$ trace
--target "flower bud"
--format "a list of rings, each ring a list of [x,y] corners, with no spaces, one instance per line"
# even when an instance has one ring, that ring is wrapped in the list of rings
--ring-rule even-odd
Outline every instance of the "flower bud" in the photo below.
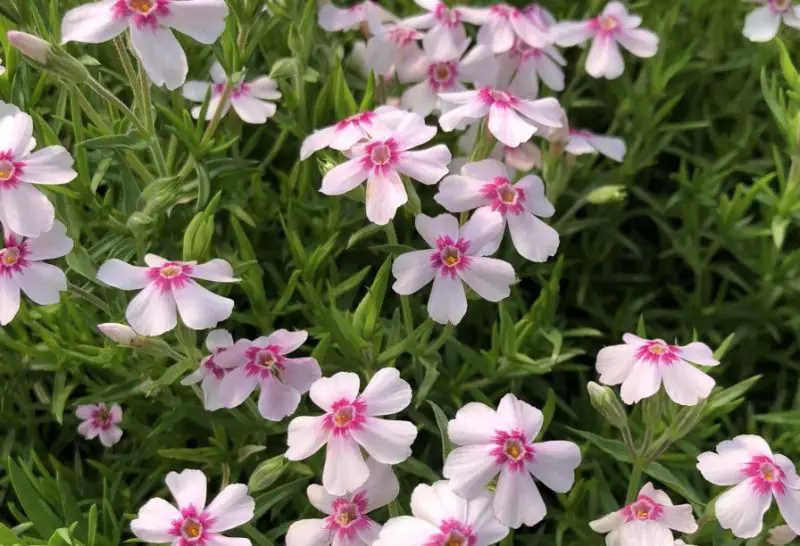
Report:
[[[587,196],[586,199],[589,203],[598,205],[605,204],[611,204],[619,202],[623,200],[628,196],[624,185],[605,185],[591,191]]]
[[[9,31],[7,35],[9,42],[27,57],[37,62],[42,65],[47,66],[50,60],[51,55],[52,45],[38,37],[27,33],[16,31]]]
[[[784,546],[790,543],[799,536],[787,525],[781,525],[770,530],[767,540],[767,543],[774,546]]]
[[[141,344],[141,341],[145,339],[144,337],[140,336],[129,326],[123,324],[113,323],[104,323],[97,326],[101,332],[113,341],[120,345],[132,347]]]
[[[275,482],[285,470],[288,460],[281,454],[261,462],[252,473],[248,482],[248,489],[251,494],[261,490],[265,489]]]
[[[36,36],[27,33],[16,31],[9,31],[7,35],[9,42],[29,59],[42,68],[77,83],[83,82],[90,78],[88,71],[82,63],[62,49]]]
[[[587,388],[592,406],[608,421],[616,428],[621,429],[627,426],[627,413],[613,390],[609,387],[600,385],[594,382],[589,382]]]

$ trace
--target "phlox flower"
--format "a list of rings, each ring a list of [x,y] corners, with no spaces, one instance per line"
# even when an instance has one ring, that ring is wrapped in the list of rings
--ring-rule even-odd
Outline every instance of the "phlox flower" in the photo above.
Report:
[[[497,78],[498,64],[490,50],[483,46],[476,46],[466,53],[470,41],[465,41],[453,57],[438,60],[431,56],[426,46],[424,54],[417,62],[398,73],[400,81],[404,83],[419,82],[405,90],[402,96],[402,104],[404,108],[424,117],[440,108],[439,93],[461,92],[467,89],[461,82],[465,82],[480,86],[492,84]],[[453,104],[447,104],[451,109]]]
[[[328,516],[323,519],[308,519],[295,522],[288,529],[285,540],[286,546],[331,546],[331,544],[353,546],[369,546],[376,540],[382,527],[369,517],[368,513],[392,502],[399,494],[399,483],[390,466],[379,463],[372,458],[368,458],[366,464],[369,469],[369,477],[364,485],[347,494],[337,496],[329,494],[322,486],[314,484],[307,487],[307,495],[312,505]]]
[[[307,338],[307,331],[289,331],[282,329],[274,332],[268,336],[260,337],[252,341],[244,339],[238,341],[225,351],[217,354],[214,359],[217,366],[227,371],[219,386],[219,396],[224,407],[232,408],[242,404],[256,388],[261,388],[258,404],[260,414],[267,420],[278,421],[291,414],[296,410],[302,395],[307,392],[313,383],[321,377],[321,372],[318,362],[313,358],[291,358],[286,356],[301,347]]]
[[[225,29],[225,19],[228,14],[228,8],[224,0],[101,0],[76,7],[67,12],[61,26],[62,44],[74,41],[93,44],[105,42],[114,38],[129,28],[132,45],[150,79],[157,86],[165,86],[170,90],[176,89],[184,83],[188,72],[188,62],[184,51],[171,29],[189,36],[202,44],[214,44]]]
[[[548,28],[542,24],[543,20],[535,15],[534,11],[525,11],[503,3],[499,3],[486,8],[473,8],[471,16],[472,20],[480,26],[477,36],[477,43],[487,46],[496,54],[505,52],[512,48],[516,40],[520,39],[534,47],[541,48],[550,44],[552,40]],[[534,12],[534,18],[530,14]]]
[[[136,346],[143,338],[138,334],[128,325],[116,323],[97,324],[98,330],[111,340],[120,345],[129,347]]]
[[[333,495],[342,495],[362,487],[371,472],[361,453],[361,448],[380,463],[393,465],[405,461],[411,454],[411,446],[417,434],[416,426],[407,421],[387,420],[379,417],[399,412],[407,407],[411,400],[411,388],[395,368],[383,368],[376,373],[359,396],[360,379],[356,373],[340,372],[329,378],[321,378],[310,387],[310,399],[326,413],[320,416],[300,416],[289,423],[286,456],[291,461],[305,460],[327,444],[322,484],[326,491]]]
[[[472,498],[484,492],[487,484],[499,473],[493,502],[494,512],[500,523],[516,529],[523,525],[531,526],[540,522],[546,514],[546,507],[533,477],[556,492],[565,493],[573,486],[575,469],[580,465],[581,455],[578,446],[571,442],[562,441],[534,442],[543,424],[543,414],[539,409],[517,399],[513,394],[507,394],[502,399],[496,411],[482,403],[470,403],[460,409],[448,425],[448,435],[456,447],[446,459],[443,472],[455,492],[467,498]]]
[[[538,176],[529,175],[512,184],[512,175],[503,163],[495,159],[487,159],[464,165],[459,174],[446,176],[441,182],[435,200],[450,212],[462,212],[474,209],[485,209],[501,215],[504,228],[490,246],[493,252],[499,247],[507,221],[513,244],[518,252],[526,259],[537,262],[543,262],[556,253],[559,243],[559,236],[556,230],[544,223],[538,217],[551,217],[556,210],[545,196],[543,181]]]
[[[72,168],[73,159],[63,146],[50,146],[31,153],[35,142],[32,138],[33,125],[32,118],[24,113],[13,113],[17,108],[6,104],[0,119],[0,219],[11,231],[26,237],[37,237],[52,228],[54,220],[54,207],[40,191],[35,188],[34,184],[51,185],[65,184],[76,178],[77,174]]]
[[[442,144],[422,150],[412,149],[431,140],[437,132],[436,127],[425,125],[423,118],[415,114],[406,114],[396,127],[382,125],[371,128],[371,139],[359,143],[350,150],[350,159],[328,171],[323,178],[320,191],[327,195],[341,195],[354,189],[366,180],[366,215],[370,221],[383,226],[393,219],[398,208],[407,202],[408,198],[400,174],[405,175],[424,184],[433,185],[448,173],[447,165],[452,158],[448,147]]]
[[[637,500],[621,509],[589,523],[591,528],[598,533],[608,533],[606,540],[607,546],[674,546],[676,542],[671,531],[675,530],[684,533],[695,533],[698,528],[690,504],[674,505],[667,494],[654,488],[650,482],[640,489]]]
[[[417,230],[431,249],[405,253],[395,259],[392,270],[395,281],[392,288],[397,293],[403,295],[413,294],[432,281],[433,283],[427,309],[431,318],[439,324],[458,324],[466,314],[467,304],[464,282],[485,300],[496,302],[510,296],[510,285],[517,281],[513,267],[505,261],[487,257],[498,235],[502,236],[503,218],[487,209],[477,211],[461,228],[456,217],[448,214],[442,214],[433,218],[423,214],[417,216],[415,222]]]
[[[650,31],[638,28],[641,23],[641,17],[629,14],[625,6],[621,2],[613,1],[608,3],[600,15],[589,20],[580,22],[568,21],[557,24],[552,30],[555,43],[560,46],[572,46],[580,44],[591,38],[593,41],[586,60],[586,70],[592,77],[612,79],[620,77],[624,70],[624,62],[618,44],[625,48],[635,56],[645,58],[654,56],[657,52],[659,39],[657,35]]]
[[[381,35],[383,30],[381,23],[397,20],[395,16],[374,1],[368,0],[346,8],[339,8],[330,3],[326,3],[320,7],[318,14],[318,22],[320,27],[329,32],[348,30],[354,29],[363,23],[367,25],[372,35]]]
[[[492,512],[492,496],[488,492],[484,492],[471,499],[465,499],[455,493],[448,481],[439,481],[432,485],[420,484],[414,489],[411,499],[412,516],[402,516],[393,518],[386,522],[373,546],[488,546],[498,542],[508,535],[509,529],[497,520]]]
[[[528,100],[520,98],[507,91],[484,87],[478,90],[439,94],[442,101],[459,105],[440,115],[439,122],[444,131],[452,131],[463,119],[480,119],[488,115],[487,129],[497,140],[510,147],[516,147],[530,139],[540,126],[549,127],[562,127],[563,110],[555,98],[547,98],[536,100]]]
[[[754,42],[766,42],[771,40],[777,35],[781,22],[793,28],[800,29],[800,5],[793,5],[791,0],[749,0],[763,5],[747,15],[743,30],[745,37]]]
[[[794,532],[788,525],[781,525],[770,530],[767,539],[767,543],[773,546],[785,546],[791,543],[798,537],[798,533]]]
[[[230,333],[222,329],[210,331],[206,339],[206,347],[211,354],[202,359],[197,370],[181,381],[181,385],[192,385],[200,382],[204,397],[204,409],[211,411],[224,407],[224,401],[220,395],[220,387],[222,380],[229,370],[217,364],[216,359],[219,355],[232,347],[234,342]]]
[[[385,26],[381,35],[372,36],[367,43],[364,52],[364,64],[368,70],[374,72],[381,77],[390,77],[396,72],[401,73],[408,69],[407,67],[419,62],[422,56],[422,51],[417,43],[423,35],[415,29],[400,24]]]
[[[573,155],[594,154],[599,153],[615,161],[619,162],[623,162],[627,150],[625,142],[622,138],[595,134],[586,130],[576,129],[569,129],[566,139],[565,151]]]
[[[202,287],[192,279],[198,278],[214,282],[232,283],[240,280],[233,277],[233,271],[229,263],[218,258],[200,265],[195,262],[171,261],[148,253],[145,257],[146,267],[133,266],[116,259],[107,260],[97,272],[97,279],[110,286],[125,290],[142,290],[129,304],[126,313],[127,321],[139,335],[158,336],[176,327],[178,313],[186,326],[196,330],[212,328],[230,316],[234,304],[233,300],[217,295]]]
[[[716,485],[734,486],[716,498],[714,512],[721,526],[732,531],[738,538],[754,538],[762,532],[764,515],[772,503],[773,496],[786,524],[796,533],[800,533],[800,481],[793,463],[784,455],[774,454],[764,439],[754,435],[741,435],[717,445],[716,452],[703,452],[698,457],[697,467],[705,479]]]
[[[276,105],[272,101],[280,99],[282,95],[278,90],[277,83],[265,75],[252,81],[246,82],[242,80],[234,84],[229,100],[222,106],[224,115],[228,112],[231,106],[242,121],[252,124],[263,124],[276,113]],[[182,93],[185,98],[192,101],[202,103],[209,89],[211,89],[211,97],[207,108],[206,119],[211,120],[219,109],[227,77],[222,66],[219,62],[215,62],[210,71],[212,83],[196,81],[189,81],[183,86]],[[191,114],[195,119],[199,118],[202,106],[192,107]]]
[[[510,167],[523,173],[542,166],[542,156],[540,148],[531,142],[524,142],[514,148],[497,142],[489,157],[502,161]],[[478,134],[479,124],[471,124],[458,139],[458,145],[461,151],[468,155],[474,149]],[[455,158],[450,165],[451,173],[458,173],[463,166],[468,162],[466,158],[459,164]]]
[[[87,439],[90,440],[98,436],[103,446],[110,447],[119,442],[122,436],[123,432],[119,426],[123,419],[123,413],[119,404],[114,404],[109,407],[104,403],[92,404],[80,405],[76,411],[76,416],[82,421],[78,428],[78,432]]]
[[[566,66],[566,61],[559,51],[551,45],[535,48],[518,39],[509,50],[498,56],[500,70],[498,77],[499,87],[505,88],[518,97],[534,99],[539,95],[539,79],[549,88],[555,91],[563,91],[565,81],[563,67]]]
[[[173,546],[251,546],[250,539],[228,537],[220,534],[250,521],[254,515],[255,502],[248,494],[246,484],[232,484],[227,486],[206,506],[207,490],[206,477],[201,470],[186,469],[180,473],[170,472],[166,478],[166,484],[177,504],[177,508],[161,498],[153,498],[141,507],[136,518],[131,523],[131,529],[136,537],[148,543],[169,543]]]
[[[439,0],[413,0],[420,6],[429,12],[425,14],[404,19],[403,24],[409,27],[428,30],[423,39],[423,44],[428,55],[435,60],[445,60],[458,57],[465,48],[468,41],[463,21],[475,24],[480,24],[484,21],[486,16],[483,10],[461,6],[451,7]]]
[[[598,352],[596,366],[600,375],[599,382],[611,386],[622,384],[621,399],[627,404],[634,404],[655,394],[663,384],[668,396],[676,403],[681,405],[692,406],[707,398],[715,384],[715,380],[702,371],[694,367],[691,363],[707,366],[715,366],[719,364],[708,346],[697,341],[684,346],[671,345],[660,339],[648,340],[627,332],[623,337],[624,344],[605,347]]]
[[[5,229],[3,246],[0,250],[0,324],[6,325],[16,316],[20,305],[20,290],[37,305],[49,305],[58,303],[60,292],[67,291],[67,279],[62,270],[44,261],[66,256],[73,248],[73,241],[66,236],[66,228],[60,221],[54,221],[50,230],[43,233],[37,237],[25,238],[9,229]]]

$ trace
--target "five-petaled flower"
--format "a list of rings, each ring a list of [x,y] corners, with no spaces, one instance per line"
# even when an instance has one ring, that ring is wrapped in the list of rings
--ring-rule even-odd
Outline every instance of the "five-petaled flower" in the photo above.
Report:
[[[463,22],[479,24],[485,20],[485,14],[483,10],[461,6],[450,7],[441,0],[413,0],[420,6],[426,9],[428,13],[408,18],[403,21],[404,25],[414,28],[423,29],[428,29],[423,39],[423,44],[428,55],[434,60],[444,60],[458,57],[465,48],[468,41]]]
[[[117,36],[129,28],[132,45],[150,79],[157,86],[165,86],[172,91],[184,84],[188,70],[186,54],[171,29],[183,33],[204,44],[213,44],[224,31],[228,8],[224,0],[102,0],[72,8],[63,19],[61,32],[63,44],[73,41],[93,44],[105,42]]]
[[[402,516],[393,518],[386,522],[373,546],[488,546],[498,542],[508,535],[509,529],[496,519],[492,511],[492,496],[488,492],[484,492],[469,500],[463,498],[454,492],[450,483],[446,481],[439,481],[432,485],[420,484],[414,489],[411,499],[412,516]]]
[[[98,403],[96,404],[88,404],[79,406],[76,411],[76,416],[83,421],[78,427],[78,431],[81,435],[90,440],[98,436],[103,446],[110,447],[119,442],[123,433],[122,429],[118,425],[123,421],[123,413],[119,404],[114,404],[109,407],[104,403]]]
[[[215,360],[218,356],[232,347],[234,342],[230,333],[222,329],[210,331],[206,339],[206,346],[211,354],[202,359],[197,370],[182,380],[180,384],[191,385],[200,382],[204,398],[204,409],[213,411],[224,406],[224,401],[220,395],[220,388],[221,382],[229,370],[220,366]]]
[[[774,454],[764,439],[754,435],[741,435],[717,445],[716,452],[704,452],[698,456],[697,467],[705,479],[716,485],[734,486],[716,499],[714,512],[721,526],[732,531],[738,538],[750,538],[758,536],[762,531],[764,515],[775,498],[780,512],[788,526],[796,533],[800,533],[800,481],[793,463],[784,455]]]
[[[416,30],[401,24],[399,25],[391,25],[384,27],[383,33],[370,38],[364,50],[364,61],[368,69],[385,78],[390,78],[395,72],[402,73],[406,71],[408,67],[420,62],[422,51],[416,41],[422,38],[422,34]]]
[[[220,105],[227,77],[222,66],[219,62],[215,62],[210,71],[212,83],[197,81],[188,81],[183,87],[182,92],[184,97],[189,100],[202,103],[210,88],[211,94],[206,113],[206,119],[211,120],[219,108],[223,108],[221,115],[225,115],[229,110],[231,106],[242,121],[252,124],[263,124],[276,113],[276,106],[273,101],[280,99],[282,95],[278,90],[277,83],[268,77],[263,76],[251,81],[239,81],[234,83],[229,98],[224,105]],[[203,106],[194,106],[191,111],[193,118],[199,118]]]
[[[413,294],[432,281],[433,285],[428,303],[428,313],[433,320],[442,324],[458,324],[466,313],[467,301],[464,282],[484,299],[495,302],[510,296],[510,286],[516,279],[513,267],[506,261],[485,257],[496,249],[496,239],[501,236],[504,228],[503,217],[487,208],[476,212],[467,223],[460,227],[456,217],[448,214],[443,214],[433,218],[423,214],[416,216],[416,229],[431,249],[405,253],[396,258],[392,271],[395,280],[392,290],[401,295]]]
[[[450,175],[444,178],[434,199],[451,212],[462,212],[478,208],[486,208],[501,215],[504,223],[508,223],[513,243],[520,255],[531,261],[543,262],[556,253],[559,243],[559,234],[536,216],[551,217],[556,210],[544,195],[544,184],[538,176],[530,175],[524,177],[514,184],[511,180],[512,175],[502,162],[492,159],[487,159],[477,162],[464,165],[459,175]],[[490,248],[495,249],[499,247],[504,229]]]
[[[366,24],[371,34],[380,36],[383,31],[382,23],[396,20],[395,16],[373,1],[368,0],[346,8],[339,8],[330,3],[323,4],[319,9],[318,18],[319,26],[329,32],[351,30],[362,24]]]
[[[215,357],[215,364],[228,372],[222,380],[219,389],[220,398],[223,405],[229,408],[235,407],[243,403],[257,387],[261,389],[258,404],[261,415],[267,420],[278,421],[291,414],[296,410],[302,395],[307,392],[313,383],[321,377],[321,369],[315,358],[290,358],[286,355],[300,348],[307,339],[307,331],[289,331],[282,329],[274,332],[268,336],[260,337],[253,341],[241,339],[228,349]]]
[[[572,46],[580,44],[589,39],[593,39],[586,61],[586,70],[592,77],[614,79],[622,75],[624,71],[624,61],[618,46],[621,45],[637,57],[647,58],[656,55],[659,40],[657,35],[650,31],[638,28],[641,23],[641,17],[629,14],[624,5],[616,0],[607,4],[601,15],[583,22],[574,22],[570,21],[559,23],[551,30],[556,44],[562,46]]]
[[[55,220],[51,229],[34,238],[25,238],[6,228],[3,246],[0,250],[0,325],[6,325],[16,316],[20,305],[20,290],[38,305],[49,305],[58,303],[60,292],[67,291],[67,280],[62,270],[43,261],[64,256],[70,252],[74,242],[66,236],[66,227],[61,223]]]
[[[764,5],[752,11],[746,16],[743,32],[748,39],[755,42],[764,42],[772,40],[776,35],[782,22],[789,26],[800,30],[800,5],[793,5],[792,0],[750,0]]]
[[[566,66],[566,61],[559,51],[550,44],[541,48],[535,48],[518,39],[512,48],[497,57],[500,69],[497,77],[498,87],[505,88],[518,97],[533,99],[538,96],[540,79],[551,89],[555,91],[563,91],[565,84],[565,79],[562,67]]]
[[[516,40],[520,39],[532,46],[540,48],[550,44],[552,40],[548,28],[542,24],[542,20],[531,16],[532,12],[519,9],[503,3],[499,3],[486,8],[474,8],[471,15],[473,21],[480,25],[477,37],[477,42],[487,46],[496,54],[505,52],[512,48]]]
[[[606,540],[608,545],[630,546],[674,546],[673,530],[684,533],[695,533],[698,528],[690,504],[674,505],[667,494],[654,488],[651,483],[646,483],[640,491],[635,501],[619,510],[589,523],[591,528],[598,533],[609,533]]]
[[[106,284],[124,290],[142,290],[129,304],[126,313],[127,322],[140,334],[147,336],[158,336],[176,327],[178,313],[186,326],[196,330],[212,328],[230,316],[234,304],[233,300],[215,294],[199,285],[193,278],[225,283],[238,282],[229,263],[218,258],[202,264],[194,262],[170,261],[149,253],[145,257],[146,267],[136,267],[117,259],[107,260],[97,272],[97,279]]]
[[[621,398],[627,404],[633,404],[654,395],[660,389],[662,382],[669,397],[677,404],[691,406],[707,398],[716,383],[709,375],[693,366],[691,363],[707,366],[715,366],[719,364],[708,346],[697,341],[684,346],[671,345],[660,339],[648,340],[627,332],[623,337],[624,344],[605,347],[598,352],[596,364],[601,383],[612,386],[621,384]]]
[[[349,493],[337,496],[329,493],[321,486],[315,484],[308,487],[307,494],[312,505],[328,516],[323,519],[310,519],[297,521],[290,526],[286,535],[286,546],[331,546],[331,544],[353,546],[370,546],[377,538],[382,527],[369,517],[368,513],[392,502],[399,494],[399,483],[390,466],[379,463],[372,458],[368,458],[366,464],[369,469],[369,477],[364,485]]]
[[[496,411],[481,403],[470,403],[460,409],[448,426],[448,435],[456,447],[445,460],[443,475],[448,478],[454,491],[468,499],[483,494],[488,483],[499,473],[493,502],[494,512],[501,523],[513,528],[538,524],[546,514],[546,507],[533,477],[554,491],[564,493],[570,490],[574,482],[574,473],[581,460],[580,450],[575,443],[563,441],[550,441],[538,443],[534,441],[543,424],[543,414],[539,409],[517,399],[513,394],[507,394],[502,399]]]
[[[327,413],[320,416],[303,416],[293,419],[289,425],[286,458],[294,461],[306,459],[327,444],[326,457],[322,480],[325,490],[334,495],[341,495],[359,488],[368,480],[369,469],[361,453],[361,448],[379,462],[392,465],[405,461],[411,454],[411,446],[417,434],[417,428],[410,422],[378,418],[404,410],[411,401],[411,388],[395,368],[382,368],[374,376],[359,396],[360,379],[356,373],[340,372],[329,378],[318,379],[310,389],[310,399]]]
[[[246,485],[237,483],[226,486],[206,507],[206,477],[201,470],[186,469],[180,473],[170,472],[166,478],[166,484],[177,504],[177,508],[161,498],[153,498],[140,508],[137,518],[131,522],[131,528],[135,536],[148,543],[169,543],[174,546],[251,546],[250,539],[225,537],[222,533],[246,523],[252,519],[254,514],[255,502],[248,494]]]

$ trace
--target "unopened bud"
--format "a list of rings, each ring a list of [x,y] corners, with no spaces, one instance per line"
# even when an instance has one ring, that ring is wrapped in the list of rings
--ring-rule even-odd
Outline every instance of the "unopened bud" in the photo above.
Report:
[[[624,429],[627,425],[627,413],[613,390],[609,387],[600,385],[594,382],[589,382],[587,388],[592,406],[608,421],[615,427],[619,429]]]
[[[694,429],[701,417],[706,404],[705,400],[696,405],[684,407],[677,415],[669,429],[669,437],[671,441],[677,441],[685,436]]]
[[[9,31],[7,35],[9,42],[29,59],[44,69],[77,83],[83,82],[90,78],[88,71],[82,63],[62,49],[36,36],[27,33],[16,31]]]
[[[622,185],[605,185],[591,191],[586,198],[588,202],[596,205],[617,203],[625,199],[627,196],[626,188]]]
[[[264,461],[258,465],[251,475],[248,484],[248,489],[250,493],[254,493],[268,487],[276,481],[285,470],[288,461],[283,455],[279,455]]]
[[[774,546],[784,546],[790,543],[798,537],[798,534],[793,531],[788,525],[781,525],[770,530],[767,540],[767,543]]]
[[[51,44],[36,36],[24,32],[14,31],[9,31],[7,35],[9,42],[22,53],[27,57],[46,67],[50,61],[51,53],[53,48]]]
[[[139,335],[129,326],[123,324],[113,323],[104,323],[97,326],[101,332],[113,341],[120,345],[132,347],[141,343],[145,338]]]

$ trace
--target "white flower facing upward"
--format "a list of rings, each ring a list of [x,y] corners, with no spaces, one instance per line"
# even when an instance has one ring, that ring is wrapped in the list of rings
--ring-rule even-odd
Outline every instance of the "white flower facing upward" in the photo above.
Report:
[[[428,29],[423,39],[424,48],[432,58],[438,60],[451,59],[456,57],[466,48],[464,44],[468,41],[463,22],[479,24],[485,20],[486,15],[482,10],[460,6],[451,7],[439,0],[413,0],[420,6],[427,10],[426,14],[411,17],[404,20],[403,24],[413,28]]]
[[[299,404],[302,395],[308,391],[313,383],[321,377],[321,369],[315,358],[289,358],[287,355],[301,347],[307,339],[307,331],[289,331],[282,329],[274,332],[268,336],[260,337],[252,341],[245,339],[239,340],[231,347],[215,357],[216,365],[229,372],[222,379],[219,388],[220,400],[225,407],[232,408],[242,404],[256,388],[261,388],[258,404],[260,414],[267,420],[278,421],[293,413]]]
[[[410,447],[417,435],[417,428],[408,421],[387,420],[379,417],[399,412],[408,406],[412,395],[410,386],[394,368],[382,368],[374,376],[359,396],[360,379],[356,373],[340,372],[329,378],[318,379],[310,389],[310,399],[327,413],[320,416],[303,416],[293,419],[289,425],[286,457],[291,461],[305,460],[327,444],[322,484],[327,492],[333,495],[341,495],[355,490],[366,483],[370,470],[361,454],[361,447],[378,462],[393,465],[405,461],[411,454]]]
[[[684,533],[695,533],[698,528],[690,504],[674,505],[667,494],[654,488],[651,483],[646,483],[640,491],[636,500],[622,509],[590,523],[591,528],[598,533],[608,533],[605,543],[609,546],[674,546],[675,542],[672,530]]]
[[[395,259],[392,270],[395,281],[392,288],[397,293],[403,295],[413,294],[432,281],[433,283],[427,309],[431,318],[441,324],[458,324],[467,312],[467,301],[464,282],[480,296],[488,301],[497,302],[510,295],[510,285],[517,281],[513,267],[505,261],[486,257],[489,253],[489,248],[503,231],[503,218],[489,209],[477,211],[461,228],[456,217],[448,214],[443,214],[433,218],[423,214],[417,216],[415,222],[417,230],[431,249],[405,253]]]
[[[200,382],[204,398],[204,409],[213,411],[224,406],[224,401],[220,395],[220,386],[223,379],[229,370],[217,364],[216,359],[220,354],[231,348],[234,344],[231,334],[225,330],[220,329],[209,332],[206,340],[206,346],[211,354],[202,359],[197,370],[181,381],[181,385],[192,385]]]
[[[540,126],[557,128],[562,126],[563,110],[555,98],[547,98],[536,100],[528,100],[520,98],[507,91],[484,87],[478,90],[439,94],[442,101],[452,103],[458,106],[442,114],[438,121],[445,132],[453,131],[463,119],[480,119],[488,115],[487,129],[499,141],[509,147],[517,147],[528,140],[539,130]]]
[[[12,113],[16,109],[6,104],[4,115],[0,121],[0,220],[15,233],[27,237],[37,237],[51,229],[54,222],[54,207],[45,196],[33,184],[52,185],[65,184],[76,178],[77,174],[72,168],[73,159],[63,146],[51,146],[31,153],[35,142],[32,137],[33,125],[32,118],[24,113]]]
[[[374,72],[380,77],[389,78],[396,72],[404,72],[409,66],[419,62],[422,55],[422,51],[417,43],[423,36],[420,32],[402,24],[385,26],[382,34],[371,37],[367,43],[364,52],[364,62],[368,70]]]
[[[439,94],[445,92],[459,92],[467,89],[462,82],[470,83],[478,86],[493,84],[497,78],[498,64],[490,50],[484,46],[476,46],[466,53],[470,41],[465,41],[453,57],[436,59],[426,47],[423,55],[412,65],[407,66],[405,70],[398,72],[401,83],[419,82],[405,90],[402,96],[403,107],[424,117],[440,108]]]
[[[586,71],[595,78],[616,79],[624,73],[624,62],[618,44],[637,57],[646,58],[654,56],[657,52],[659,40],[658,36],[650,31],[638,28],[641,23],[641,17],[629,14],[624,5],[616,0],[607,4],[601,15],[583,22],[563,22],[556,25],[552,30],[556,45],[562,46],[575,46],[592,38],[593,41],[586,60]]]
[[[338,496],[327,493],[323,487],[315,484],[308,487],[307,495],[312,505],[328,516],[323,519],[310,519],[297,521],[288,528],[285,541],[286,546],[331,546],[331,544],[353,546],[370,546],[377,538],[382,527],[370,518],[367,514],[392,502],[399,494],[399,483],[390,466],[379,463],[370,457],[366,462],[369,469],[369,477],[364,485],[349,493]]]
[[[534,99],[539,95],[539,79],[549,88],[555,91],[562,91],[565,86],[565,80],[563,68],[566,64],[566,60],[556,48],[550,45],[539,48],[535,48],[518,39],[512,48],[498,57],[500,69],[498,77],[499,87],[505,88],[518,97]]]
[[[792,0],[750,0],[763,5],[747,15],[743,30],[745,37],[754,42],[766,42],[771,40],[776,36],[782,22],[788,26],[800,29],[800,6],[793,4]]]
[[[445,176],[434,199],[450,212],[462,212],[474,209],[485,209],[501,215],[503,220],[503,229],[490,248],[498,249],[507,222],[515,248],[526,259],[537,262],[543,262],[556,253],[559,243],[559,236],[556,230],[544,223],[536,216],[549,217],[556,211],[545,196],[543,180],[534,175],[526,176],[512,184],[512,175],[503,163],[494,159],[488,159],[464,165],[460,174]]]
[[[330,3],[322,5],[318,13],[318,22],[320,27],[329,32],[341,31],[354,29],[363,23],[367,25],[372,35],[382,35],[382,23],[395,20],[395,16],[373,1],[367,0],[346,8],[339,8]]]
[[[534,442],[543,424],[543,414],[539,409],[517,399],[513,394],[507,394],[502,399],[496,411],[482,403],[470,403],[460,409],[448,426],[448,435],[456,447],[445,460],[443,475],[448,478],[454,491],[466,498],[471,498],[485,493],[487,484],[499,473],[493,502],[494,512],[500,522],[512,528],[540,523],[546,514],[546,507],[533,477],[558,493],[567,493],[573,486],[575,469],[580,465],[581,455],[578,446],[571,442],[562,441]]]
[[[676,404],[692,406],[707,398],[715,384],[714,379],[690,363],[706,366],[715,366],[719,364],[708,346],[697,341],[684,346],[671,345],[660,339],[648,340],[627,332],[623,337],[624,344],[605,347],[598,352],[596,366],[600,375],[599,382],[611,386],[622,384],[621,391],[621,399],[627,404],[634,404],[657,393],[663,383],[667,394]]]
[[[215,294],[196,283],[195,278],[224,283],[238,282],[229,263],[218,258],[200,265],[194,262],[170,261],[149,253],[145,258],[146,267],[133,266],[116,259],[107,260],[97,272],[97,279],[110,286],[125,290],[142,290],[129,304],[126,313],[127,321],[139,335],[158,336],[176,327],[178,313],[186,326],[196,330],[212,328],[230,316],[234,304],[233,300]]]
[[[123,433],[122,429],[118,425],[123,421],[123,413],[119,404],[114,404],[109,407],[104,403],[88,404],[79,406],[76,411],[76,416],[83,421],[78,428],[78,432],[87,439],[89,440],[99,437],[101,444],[106,447],[111,447],[120,441]]]
[[[320,191],[327,195],[342,195],[354,189],[366,180],[366,216],[374,224],[384,225],[393,219],[398,208],[407,202],[408,198],[400,174],[405,175],[424,184],[433,185],[448,173],[447,166],[452,156],[446,145],[441,144],[422,150],[411,150],[431,140],[437,133],[436,127],[425,125],[423,118],[415,114],[407,114],[396,127],[376,126],[371,130],[371,140],[359,143],[351,149],[349,160],[328,171],[323,178]]]
[[[188,71],[188,62],[184,51],[171,29],[189,36],[202,44],[214,44],[225,29],[225,19],[228,14],[228,8],[224,0],[102,0],[76,7],[67,12],[62,22],[62,45],[72,41],[95,44],[111,40],[129,28],[132,45],[150,79],[157,86],[165,86],[170,90],[178,89],[185,82]]]
[[[770,530],[767,539],[767,543],[773,546],[785,546],[791,543],[798,537],[798,533],[794,532],[788,525],[781,525]]]
[[[764,515],[772,503],[773,496],[786,524],[796,533],[800,533],[800,481],[793,463],[786,457],[780,454],[774,454],[764,439],[754,435],[741,435],[717,445],[716,452],[706,452],[699,455],[697,467],[705,479],[716,485],[733,486],[715,500],[715,514],[721,526],[732,531],[738,538],[750,538],[758,536],[762,531]]]
[[[185,98],[191,101],[202,103],[210,88],[211,96],[206,113],[206,120],[211,120],[221,105],[224,110],[221,115],[225,115],[232,106],[236,113],[243,122],[251,124],[263,124],[276,113],[276,106],[273,101],[280,99],[282,95],[278,90],[277,83],[265,75],[249,82],[241,81],[234,84],[229,99],[224,105],[220,104],[227,77],[222,66],[219,62],[215,62],[210,71],[212,83],[196,81],[189,81],[183,86],[182,93]],[[199,118],[203,106],[192,107],[191,114],[195,119]]]
[[[575,129],[569,129],[566,139],[565,151],[573,155],[594,154],[599,153],[615,161],[620,162],[624,161],[627,149],[624,139],[616,137],[595,134],[585,130]]]
[[[254,517],[255,502],[248,494],[246,485],[237,483],[226,486],[214,499],[210,504],[206,505],[207,493],[206,476],[199,470],[188,469],[180,473],[170,472],[165,480],[178,508],[160,498],[152,498],[140,508],[137,518],[131,522],[131,529],[136,537],[146,542],[160,544],[169,542],[173,546],[251,546],[250,539],[226,537],[222,533],[246,523]]]
[[[20,305],[20,291],[38,305],[51,305],[59,302],[60,292],[67,291],[67,279],[62,270],[44,261],[66,256],[73,248],[73,241],[66,236],[66,228],[61,222],[55,221],[50,230],[35,238],[25,238],[9,230],[5,230],[3,246],[0,250],[0,325],[6,325],[16,316]]]
[[[414,489],[411,499],[412,516],[402,516],[393,518],[385,523],[379,537],[371,546],[488,546],[498,542],[508,535],[509,529],[497,520],[492,512],[492,495],[486,492],[468,500],[456,494],[448,481],[439,481],[432,485],[420,484]]]

